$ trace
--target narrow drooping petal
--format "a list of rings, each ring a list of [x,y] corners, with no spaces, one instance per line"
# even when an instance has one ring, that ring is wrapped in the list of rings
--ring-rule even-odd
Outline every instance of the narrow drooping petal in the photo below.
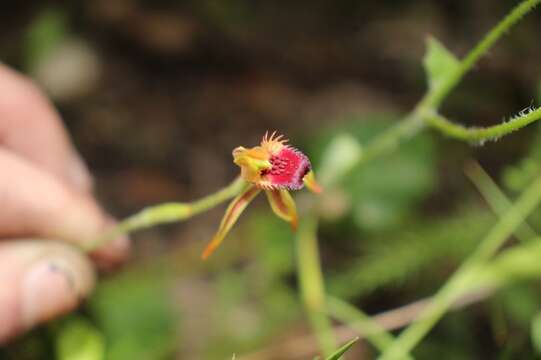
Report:
[[[308,189],[315,193],[320,193],[324,190],[323,189],[317,182],[313,171],[310,171],[304,176],[303,181],[304,183]]]
[[[288,191],[283,189],[279,190],[273,190],[265,191],[266,194],[272,209],[277,216],[290,223],[293,229],[296,230],[298,223],[298,219],[296,207],[295,203],[293,199]]]
[[[254,185],[250,186],[235,198],[228,207],[217,232],[202,254],[202,258],[204,259],[208,258],[221,243],[234,224],[235,224],[242,212],[261,190]]]

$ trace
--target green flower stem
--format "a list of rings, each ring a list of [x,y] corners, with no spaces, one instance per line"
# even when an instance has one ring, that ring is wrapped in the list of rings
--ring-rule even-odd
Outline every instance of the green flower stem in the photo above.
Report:
[[[465,173],[472,182],[495,213],[500,216],[504,216],[506,212],[512,205],[511,201],[506,196],[494,181],[476,161],[472,161],[465,169]],[[529,226],[527,222],[523,222],[517,230],[515,234],[519,240],[526,242],[538,237],[535,231]]]
[[[342,300],[331,296],[327,296],[327,310],[329,314],[338,320],[346,324],[368,340],[375,348],[383,352],[393,343],[394,337],[369,316],[354,306]],[[409,356],[406,356],[406,359],[413,359]]]
[[[332,324],[326,314],[325,293],[320,261],[320,256],[317,241],[317,218],[314,216],[307,216],[301,221],[296,240],[297,252],[297,263],[299,284],[302,298],[313,330],[317,337],[320,347],[323,352],[324,356],[330,356],[336,347],[336,342],[333,336],[332,329]]]
[[[415,347],[450,308],[454,301],[470,288],[471,283],[475,280],[479,267],[492,257],[507,239],[524,220],[541,202],[541,177],[533,182],[522,194],[515,204],[511,206],[487,235],[476,250],[461,266],[433,298],[430,304],[414,323],[404,330],[390,348],[381,355],[380,359],[401,359]]]
[[[244,190],[248,184],[239,177],[226,187],[212,194],[190,203],[167,203],[149,207],[144,209],[120,222],[117,226],[99,238],[85,245],[84,250],[88,252],[92,251],[109,241],[121,235],[127,234],[135,231],[155,226],[161,224],[183,221],[200,213],[207,211],[228,200],[236,196]]]
[[[476,127],[467,127],[450,121],[444,117],[430,110],[424,114],[423,118],[428,125],[447,136],[470,142],[482,142],[488,140],[494,140],[518,130],[532,123],[541,119],[541,108],[529,111],[514,118],[509,121],[496,125],[482,128]]]

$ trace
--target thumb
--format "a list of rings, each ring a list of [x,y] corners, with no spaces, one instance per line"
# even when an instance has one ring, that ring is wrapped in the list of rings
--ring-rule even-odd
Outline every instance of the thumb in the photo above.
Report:
[[[94,274],[89,260],[72,247],[60,243],[37,240],[4,241],[0,246],[0,312],[0,344],[4,343],[13,337],[31,328],[56,316],[73,310],[82,298],[89,294],[94,285]]]
[[[112,221],[101,209],[89,194],[78,192],[73,190],[55,177],[15,154],[0,148],[0,198],[2,198],[2,215],[0,219],[0,237],[14,238],[31,236],[47,239],[56,239],[80,245],[93,240],[113,225]],[[128,238],[119,238],[99,249],[92,254],[99,264],[111,265],[122,260],[126,257],[129,247]]]

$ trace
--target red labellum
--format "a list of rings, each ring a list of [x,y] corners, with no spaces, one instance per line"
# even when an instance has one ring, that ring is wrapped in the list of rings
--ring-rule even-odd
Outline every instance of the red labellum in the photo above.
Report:
[[[308,157],[298,150],[290,146],[284,146],[281,150],[271,156],[269,160],[272,166],[271,169],[265,171],[264,175],[265,179],[269,180],[273,187],[278,188],[285,188],[291,190],[299,190],[304,186],[303,179],[306,174],[311,170],[311,165]]]

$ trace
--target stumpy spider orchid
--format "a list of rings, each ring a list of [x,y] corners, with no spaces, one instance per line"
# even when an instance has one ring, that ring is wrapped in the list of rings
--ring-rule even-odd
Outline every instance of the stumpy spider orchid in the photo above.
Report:
[[[248,184],[245,188],[230,204],[227,209],[217,232],[202,254],[203,259],[208,258],[221,243],[246,207],[260,192],[264,191],[274,213],[280,218],[290,223],[291,227],[296,230],[298,222],[297,212],[295,203],[289,191],[302,189],[304,185],[313,192],[318,193],[322,191],[315,179],[310,161],[307,156],[297,149],[287,144],[288,140],[274,132],[269,136],[267,132],[259,145],[251,148],[238,147],[233,150],[234,163],[241,168],[240,177]]]

